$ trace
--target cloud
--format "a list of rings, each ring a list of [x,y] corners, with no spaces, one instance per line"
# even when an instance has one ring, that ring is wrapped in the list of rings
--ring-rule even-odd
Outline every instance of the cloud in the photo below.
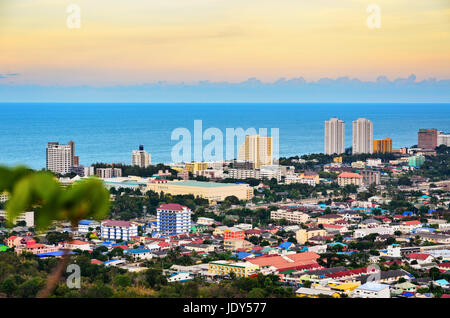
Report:
[[[207,80],[191,83],[171,83],[163,81],[133,85],[102,86],[98,87],[88,86],[53,86],[4,84],[0,84],[0,102],[63,102],[67,101],[76,102],[340,102],[417,102],[424,103],[439,102],[450,103],[450,80],[438,80],[434,78],[418,81],[416,75],[412,74],[405,78],[390,79],[385,76],[380,76],[374,81],[365,81],[347,76],[336,78],[323,78],[316,81],[307,81],[302,76],[289,79],[281,78],[272,82],[264,82],[256,78],[252,78],[239,82],[215,82]]]
[[[21,75],[18,73],[9,73],[1,74],[0,72],[0,79],[7,79],[5,78],[15,77]]]

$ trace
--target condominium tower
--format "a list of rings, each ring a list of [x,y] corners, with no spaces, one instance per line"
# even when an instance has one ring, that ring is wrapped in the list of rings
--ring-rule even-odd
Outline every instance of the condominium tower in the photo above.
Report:
[[[388,137],[384,139],[378,139],[373,141],[373,152],[376,153],[392,153],[392,139],[389,137]]]
[[[344,153],[345,149],[345,125],[344,121],[340,120],[337,118],[332,118],[328,121],[325,121],[324,151],[326,154],[330,155],[335,154],[339,154]]]
[[[66,174],[70,173],[71,169],[74,165],[74,141],[69,141],[67,145],[63,145],[56,142],[48,142],[46,149],[46,169],[55,173],[62,174]]]
[[[150,166],[151,164],[151,155],[144,150],[144,146],[140,145],[138,150],[133,150],[132,153],[132,165],[134,166],[138,166],[142,168],[146,168]]]
[[[438,133],[437,129],[419,129],[418,136],[418,147],[424,149],[428,149],[433,150],[438,146],[437,141],[438,137]]]
[[[365,153],[373,153],[373,124],[371,121],[364,118],[360,118],[352,123],[353,128],[352,145],[352,154]]]
[[[247,135],[245,141],[240,147],[238,151],[238,160],[245,161],[249,161],[254,163],[254,168],[259,169],[261,165],[273,165],[272,148],[272,137],[263,137],[258,134],[251,136]]]

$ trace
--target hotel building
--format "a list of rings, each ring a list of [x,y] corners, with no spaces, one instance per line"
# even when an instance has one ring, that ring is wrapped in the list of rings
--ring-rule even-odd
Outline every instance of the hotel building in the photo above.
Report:
[[[46,170],[48,170],[58,174],[67,174],[71,172],[71,169],[74,165],[74,142],[69,141],[67,145],[63,145],[56,142],[48,142],[46,149]]]
[[[191,226],[191,217],[192,211],[188,208],[179,204],[170,203],[161,205],[157,210],[157,229],[160,234],[167,235],[177,234],[184,233],[189,233]]]
[[[258,134],[251,136],[247,135],[244,142],[240,147],[238,151],[238,161],[249,161],[254,163],[254,168],[259,169],[261,165],[273,165],[272,148],[272,137],[262,136]]]
[[[132,161],[132,166],[138,166],[141,168],[146,168],[150,166],[151,164],[151,155],[144,150],[144,146],[140,145],[138,150],[133,150],[132,152],[132,156],[131,163]]]
[[[340,120],[337,118],[332,118],[328,121],[325,121],[324,149],[324,153],[329,155],[336,154],[340,154],[345,152],[345,125],[344,121]]]
[[[353,128],[352,143],[352,154],[367,153],[373,153],[373,124],[371,121],[364,118],[360,118],[352,123]]]

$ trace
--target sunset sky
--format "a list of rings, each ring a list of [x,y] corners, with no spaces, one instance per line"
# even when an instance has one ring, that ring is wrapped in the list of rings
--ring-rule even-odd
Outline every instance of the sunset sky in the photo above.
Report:
[[[374,80],[382,74],[389,78],[406,77],[414,73],[419,81],[431,77],[441,80],[450,78],[450,2],[446,0],[375,0],[375,2],[358,0],[185,0],[0,0],[0,84],[79,85],[101,86],[122,84],[127,85],[163,81],[188,83],[203,80],[237,82],[253,77],[266,81],[303,76],[306,80],[317,80],[324,77],[335,78],[346,76],[363,80]],[[366,24],[367,16],[366,8],[371,2],[381,7],[381,29],[369,29]],[[68,29],[66,7],[73,3],[81,7],[81,29]]]

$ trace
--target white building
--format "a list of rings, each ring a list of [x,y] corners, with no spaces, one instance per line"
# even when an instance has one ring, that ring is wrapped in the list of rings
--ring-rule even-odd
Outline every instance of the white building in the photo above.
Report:
[[[439,131],[437,137],[437,146],[444,145],[448,147],[449,145],[450,147],[450,134],[446,134],[441,131]]]
[[[107,240],[116,240],[120,239],[124,241],[128,241],[133,236],[138,236],[138,228],[137,224],[128,221],[112,220],[106,220],[101,223],[101,238]]]
[[[377,227],[373,228],[357,229],[354,232],[353,237],[356,238],[362,238],[366,236],[371,234],[376,233],[380,235],[393,235],[394,233],[394,229],[389,227]]]
[[[120,168],[97,168],[96,171],[97,176],[100,178],[105,178],[122,177],[122,169]]]
[[[92,231],[95,231],[98,226],[99,228],[100,224],[100,223],[96,221],[92,220],[81,220],[78,224],[78,230],[77,230],[79,234],[84,234],[84,235],[90,232],[92,232],[88,229],[92,229]]]
[[[34,213],[33,211],[29,211],[21,214],[17,217],[15,222],[18,223],[16,222],[24,221],[27,227],[34,227],[35,223],[34,222]],[[7,215],[6,211],[2,210],[0,210],[0,217],[6,219]]]
[[[353,291],[351,295],[352,298],[390,298],[390,289],[389,285],[370,282],[364,284],[359,286],[355,289]]]
[[[328,121],[325,121],[324,142],[324,153],[330,155],[335,154],[339,154],[344,153],[345,149],[345,125],[344,121],[340,120],[337,118],[332,118]]]
[[[190,233],[191,223],[191,217],[192,211],[188,208],[179,204],[170,203],[168,204],[162,204],[157,210],[157,227],[158,231],[162,234],[171,235],[169,234]]]
[[[142,168],[150,167],[151,163],[151,154],[147,153],[144,149],[144,145],[140,145],[138,150],[133,150],[132,153],[132,159],[131,161],[133,166],[138,166]]]
[[[197,224],[200,225],[204,225],[209,226],[213,224],[214,224],[215,220],[211,218],[203,217],[199,217],[197,220]]]
[[[298,211],[290,211],[279,209],[275,211],[271,211],[270,219],[275,220],[285,219],[290,222],[298,224],[302,223],[306,223],[309,219],[309,218],[308,214]]]
[[[66,174],[70,173],[71,169],[74,165],[74,143],[70,140],[67,145],[62,145],[57,142],[48,142],[46,150],[46,169],[55,173],[62,174]]]
[[[365,153],[373,153],[373,124],[371,121],[364,118],[360,118],[352,123],[353,128],[352,143],[352,154]]]
[[[261,178],[265,178],[269,180],[273,178],[274,178],[278,181],[282,180],[281,179],[281,169],[279,165],[261,165],[260,168],[260,176]]]

